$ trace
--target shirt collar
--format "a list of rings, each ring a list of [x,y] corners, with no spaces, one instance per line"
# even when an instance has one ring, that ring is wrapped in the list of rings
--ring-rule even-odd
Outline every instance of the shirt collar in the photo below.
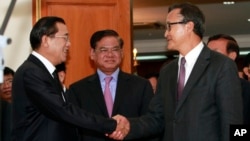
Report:
[[[196,62],[197,59],[200,53],[204,46],[203,42],[201,41],[198,45],[194,47],[191,51],[187,53],[185,57],[186,61],[187,64],[191,62]],[[180,54],[179,61],[179,65],[182,57],[183,57],[180,53],[179,56]]]
[[[103,73],[100,69],[97,69],[97,74],[98,74],[101,81],[104,81],[105,77],[107,77],[107,75]],[[111,79],[117,81],[118,79],[118,75],[120,70],[118,67],[115,72],[114,72],[110,75],[108,75],[114,77]]]
[[[55,70],[56,68],[55,67],[51,62],[40,54],[35,51],[32,51],[32,55],[33,55],[39,59],[44,65],[50,73],[51,75]]]

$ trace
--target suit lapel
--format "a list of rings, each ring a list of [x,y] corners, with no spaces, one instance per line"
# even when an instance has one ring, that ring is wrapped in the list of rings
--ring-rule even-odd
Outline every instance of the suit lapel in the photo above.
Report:
[[[90,77],[88,81],[89,81],[90,92],[91,92],[90,96],[94,97],[91,99],[96,100],[92,102],[95,103],[98,107],[99,105],[99,107],[105,116],[108,117],[108,113],[107,111],[105,102],[102,89],[101,87],[100,80],[97,73],[95,74],[91,77]]]
[[[177,87],[178,71],[178,59],[174,59],[176,60],[173,60],[173,64],[172,68],[174,69],[169,69],[172,71],[167,73],[172,74],[170,75],[166,76],[170,78],[162,78],[165,79],[169,79],[170,81],[165,82],[165,84],[169,85],[165,87],[168,87],[169,91],[169,94],[170,92],[172,98],[171,99],[173,102],[174,106],[176,106],[177,98]]]
[[[27,60],[33,63],[40,68],[45,72],[47,73],[47,75],[51,76],[52,80],[53,78],[50,73],[47,69],[45,65],[44,67],[44,64],[37,58],[33,55],[31,54],[28,58]]]
[[[125,73],[120,70],[119,74],[118,75],[118,79],[116,91],[115,97],[113,110],[113,114],[117,114],[118,108],[119,110],[120,103],[123,103],[121,102],[124,98],[122,97],[126,96],[126,94],[128,90],[126,88],[128,87],[125,87],[129,85],[127,84],[128,82],[129,77],[126,76]]]
[[[177,106],[176,113],[181,108],[187,98],[190,94],[190,92],[192,89],[197,83],[210,62],[209,60],[210,56],[210,51],[207,46],[204,46],[204,47],[197,59],[197,60],[190,75],[184,88],[183,91],[182,97],[179,102]]]
[[[68,101],[64,98],[66,98],[64,94],[64,92],[62,86],[61,87],[60,82],[56,82],[56,81],[52,76],[46,67],[38,58],[31,54],[28,58],[27,60],[33,63],[41,69],[42,69],[45,74],[46,72],[46,77],[47,75],[56,89],[57,87],[58,95],[59,93],[61,98],[62,96],[62,100],[65,102]]]

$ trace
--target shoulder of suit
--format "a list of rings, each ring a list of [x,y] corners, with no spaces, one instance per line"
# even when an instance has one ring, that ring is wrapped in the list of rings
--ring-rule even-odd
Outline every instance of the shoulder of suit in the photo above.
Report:
[[[133,81],[138,81],[145,82],[148,80],[146,79],[141,76],[136,75],[127,73],[126,72],[122,72],[118,77],[118,79],[125,79]]]
[[[70,87],[79,85],[83,85],[85,83],[91,82],[95,80],[96,79],[98,79],[98,75],[94,74],[87,76],[77,81],[73,82],[70,86]]]

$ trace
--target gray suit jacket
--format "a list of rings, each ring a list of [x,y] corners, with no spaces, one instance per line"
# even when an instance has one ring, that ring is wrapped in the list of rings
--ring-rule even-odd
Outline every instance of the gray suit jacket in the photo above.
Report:
[[[140,118],[140,120],[136,119],[131,119],[131,131],[127,138],[133,138],[152,134],[164,131],[164,136],[163,141],[229,141],[229,124],[241,124],[243,119],[242,116],[242,105],[241,88],[236,66],[234,62],[227,57],[210,50],[206,45],[201,52],[187,82],[183,91],[183,95],[178,103],[176,102],[178,69],[178,59],[175,60],[164,66],[160,73],[159,81],[156,95],[152,100],[150,104],[150,112],[145,116]]]

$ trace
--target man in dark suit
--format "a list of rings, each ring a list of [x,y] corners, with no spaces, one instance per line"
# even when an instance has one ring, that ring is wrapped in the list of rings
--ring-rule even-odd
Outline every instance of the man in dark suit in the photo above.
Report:
[[[95,32],[92,36],[90,40],[91,49],[90,56],[94,62],[97,68],[97,72],[83,79],[76,82],[69,87],[69,96],[73,103],[77,105],[81,108],[89,112],[99,115],[107,117],[114,115],[119,114],[129,117],[138,117],[146,113],[150,101],[153,96],[153,90],[150,84],[146,79],[130,74],[124,72],[119,68],[122,61],[123,55],[123,41],[116,31],[112,30],[101,30]],[[82,141],[106,141],[111,140],[102,134],[94,132],[87,132],[83,130],[81,133],[82,137]],[[105,77],[112,77],[110,84],[110,88],[112,99],[113,104],[112,109],[109,114],[108,108],[106,108],[105,97]],[[141,140],[145,141],[148,139],[143,139]]]
[[[30,42],[33,50],[28,58],[16,71],[13,82],[13,109],[12,113],[13,119],[12,141],[77,141],[78,139],[76,127],[92,130],[102,133],[102,134],[109,133],[115,130],[117,124],[115,120],[92,115],[86,112],[78,107],[71,104],[65,96],[62,88],[55,72],[55,66],[65,61],[66,61],[68,51],[70,46],[69,35],[67,28],[63,19],[58,17],[43,17],[35,24],[30,34]]]
[[[1,89],[2,93],[0,93],[1,103],[1,107],[0,111],[1,121],[1,138],[0,140],[3,141],[10,141],[11,137],[11,114],[12,96],[12,83],[15,72],[10,68],[5,66],[3,72],[3,82],[1,85]]]
[[[179,51],[179,58],[172,61],[161,69],[157,87],[156,95],[152,99],[148,113],[138,119],[129,119],[130,125],[130,131],[126,139],[134,138],[154,134],[163,131],[164,133],[163,141],[229,141],[229,128],[230,124],[242,124],[242,105],[241,88],[236,65],[231,59],[219,53],[212,51],[201,41],[204,33],[204,25],[205,19],[203,14],[198,7],[189,3],[182,3],[176,4],[170,6],[166,20],[166,26],[165,37],[167,41],[167,46],[169,50],[175,50]],[[116,116],[115,118],[121,122],[129,124],[124,117]],[[181,93],[181,86],[177,92],[179,84],[185,85]],[[115,133],[109,136],[115,138]]]
[[[223,54],[233,60],[236,61],[239,55],[239,47],[237,41],[231,36],[224,34],[215,34],[217,35],[210,36],[207,43],[209,48],[212,50],[214,50]],[[243,106],[243,116],[244,124],[250,124],[250,86],[250,82],[245,79],[241,78],[240,79],[242,88]]]

